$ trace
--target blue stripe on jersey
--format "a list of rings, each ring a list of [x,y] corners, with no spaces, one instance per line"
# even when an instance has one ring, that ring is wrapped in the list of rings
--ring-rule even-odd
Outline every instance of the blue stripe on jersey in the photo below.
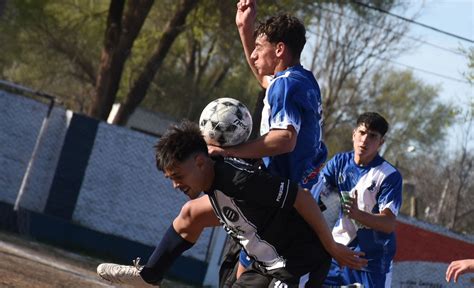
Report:
[[[272,129],[286,129],[290,125],[294,127],[298,133],[296,146],[292,152],[280,155],[264,158],[265,164],[271,173],[297,182],[304,187],[311,187],[317,179],[317,175],[327,156],[327,150],[322,140],[322,106],[319,85],[311,72],[305,69],[299,64],[284,71],[277,73],[267,89],[265,98],[260,131],[262,136]]]
[[[327,191],[334,191],[334,187],[339,191],[349,191],[353,197],[357,189],[359,209],[363,210],[369,213],[378,213],[385,209],[390,209],[396,216],[401,206],[402,196],[402,179],[401,175],[393,166],[378,155],[368,166],[359,166],[354,163],[354,152],[348,152],[335,155],[326,165],[322,171]],[[395,233],[388,234],[355,224],[348,218],[343,216],[341,210],[340,216],[333,230],[333,235],[336,241],[365,252],[367,259],[370,259],[368,266],[365,270],[374,272],[385,273],[389,272],[391,262],[395,253],[396,246]]]

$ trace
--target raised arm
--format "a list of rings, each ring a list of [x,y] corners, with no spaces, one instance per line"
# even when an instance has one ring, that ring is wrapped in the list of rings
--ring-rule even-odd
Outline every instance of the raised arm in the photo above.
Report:
[[[342,266],[347,266],[354,269],[360,269],[368,264],[368,260],[359,257],[365,255],[361,252],[356,252],[341,244],[335,242],[319,207],[317,203],[307,189],[299,188],[294,206],[298,212],[312,228],[318,236],[322,244],[332,257]]]
[[[254,35],[255,22],[257,10],[257,5],[256,0],[240,0],[237,4],[236,20],[235,19],[238,30],[243,47],[246,59],[254,75],[257,79],[260,84],[263,88],[268,88],[268,78],[264,75],[259,75],[257,71],[251,58],[252,53],[255,48],[255,42]]]

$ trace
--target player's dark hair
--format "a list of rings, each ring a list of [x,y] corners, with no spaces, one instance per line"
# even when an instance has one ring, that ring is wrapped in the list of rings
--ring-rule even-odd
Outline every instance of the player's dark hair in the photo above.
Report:
[[[161,171],[186,160],[190,156],[196,153],[203,153],[208,155],[208,149],[205,141],[197,124],[194,123],[187,120],[185,120],[177,125],[170,127],[164,135],[159,140],[155,147],[155,156],[157,168]]]
[[[379,132],[383,137],[388,130],[389,126],[389,125],[385,118],[383,117],[379,114],[375,112],[367,112],[360,115],[357,120],[357,127],[363,125],[369,130],[375,131]]]
[[[279,14],[281,15],[270,17],[265,21],[258,24],[254,32],[254,38],[262,34],[266,35],[269,42],[275,44],[282,41],[286,46],[288,46],[293,56],[294,57],[299,59],[302,51],[306,42],[306,38],[305,36],[306,30],[301,21],[297,18],[288,14]]]

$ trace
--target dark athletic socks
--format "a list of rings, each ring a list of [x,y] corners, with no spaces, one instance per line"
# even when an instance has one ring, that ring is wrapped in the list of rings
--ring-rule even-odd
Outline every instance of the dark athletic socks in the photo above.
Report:
[[[159,284],[163,278],[163,276],[168,270],[176,259],[185,251],[191,248],[195,244],[189,242],[181,237],[174,229],[172,225],[171,225],[166,232],[164,236],[150,257],[147,263],[143,268],[140,273],[145,282],[152,284]]]

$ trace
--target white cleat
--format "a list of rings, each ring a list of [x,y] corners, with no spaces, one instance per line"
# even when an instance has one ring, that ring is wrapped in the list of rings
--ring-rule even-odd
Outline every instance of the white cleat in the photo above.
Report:
[[[115,264],[113,263],[104,263],[100,264],[97,268],[97,274],[102,278],[113,283],[130,285],[136,287],[149,287],[153,286],[147,283],[141,278],[140,273],[143,266],[139,265],[140,258],[135,259],[137,260],[133,260],[133,266]]]

